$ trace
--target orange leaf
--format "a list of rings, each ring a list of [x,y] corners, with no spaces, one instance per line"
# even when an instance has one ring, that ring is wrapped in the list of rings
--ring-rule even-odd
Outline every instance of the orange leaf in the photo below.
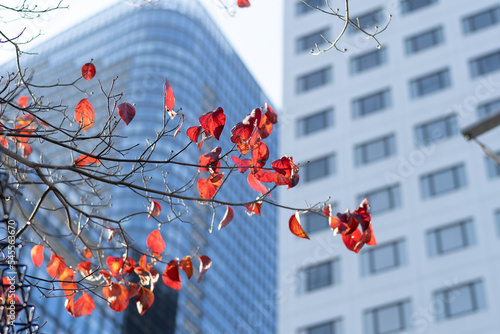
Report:
[[[206,272],[212,265],[212,261],[211,260],[208,256],[204,255],[203,255],[199,257],[200,263],[199,269],[200,273],[198,279],[198,283],[200,282],[203,276]]]
[[[19,97],[18,101],[17,102],[20,107],[25,108],[27,107],[28,103],[28,97],[23,95],[24,96]]]
[[[179,265],[181,269],[185,272],[189,279],[192,277],[193,273],[193,269],[192,265],[191,256],[187,256],[180,260]]]
[[[36,245],[32,248],[31,253],[32,261],[37,268],[40,267],[43,262],[44,258],[44,246],[42,245]]]
[[[95,163],[100,164],[100,162],[98,159],[91,156],[85,155],[81,155],[81,156],[76,159],[75,159],[74,163],[77,168],[81,168],[88,164],[90,164]]]
[[[92,251],[91,253],[90,249],[86,248],[85,247],[83,256],[88,259],[91,259],[92,257]]]
[[[249,0],[238,0],[237,3],[238,7],[242,8],[246,7],[249,7],[250,5],[250,4]]]
[[[165,243],[163,239],[159,230],[155,230],[151,232],[147,238],[147,245],[149,249],[155,253],[159,253],[158,254],[162,253],[165,249]]]
[[[305,233],[300,224],[300,217],[298,212],[296,212],[289,220],[289,228],[292,233],[297,236],[301,238],[309,239],[308,235]]]
[[[94,126],[95,117],[94,108],[86,97],[85,99],[80,100],[75,109],[75,119],[80,125],[85,132],[90,128]]]
[[[123,273],[128,275],[133,273],[136,267],[136,263],[134,259],[127,257],[125,261],[124,262]]]
[[[66,267],[66,265],[62,257],[58,256],[59,255],[52,254],[49,262],[47,265],[47,271],[49,275],[53,278],[58,278],[64,271]]]
[[[136,112],[134,107],[129,103],[125,102],[118,105],[118,113],[121,119],[125,122],[127,126],[132,121],[135,116]]]
[[[179,273],[178,261],[176,260],[171,260],[168,264],[162,276],[163,282],[172,289],[179,290],[181,289],[182,285],[181,279]]]
[[[165,80],[164,89],[165,107],[167,111],[171,111],[174,109],[175,103],[175,97],[171,86],[168,79],[166,78]]]
[[[70,314],[74,317],[86,316],[91,314],[95,307],[95,304],[91,296],[86,293],[82,293],[84,294],[75,302],[71,299],[66,300],[66,308]]]
[[[198,187],[199,193],[201,198],[206,199],[210,199],[215,195],[217,188],[208,180],[204,179],[200,179],[199,181],[198,179]]]
[[[361,230],[357,229],[353,231],[353,233],[346,235],[342,234],[342,239],[346,247],[350,250],[356,253],[358,253],[362,246],[357,246],[360,241],[361,241],[362,235]]]
[[[142,315],[150,308],[154,301],[154,295],[152,291],[146,288],[142,287],[140,287],[136,298],[136,303],[139,314]]]
[[[129,303],[129,293],[126,287],[120,284],[112,283],[110,287],[103,287],[103,295],[108,301],[110,308],[117,312],[121,312],[125,310]]]
[[[91,268],[91,264],[90,261],[85,261],[80,263],[79,263],[77,267],[76,266],[76,270],[79,270],[82,274],[84,276],[88,276],[90,273]]]
[[[74,270],[72,268],[66,267],[62,274],[59,277],[60,282],[59,283],[64,293],[67,297],[71,297],[71,299],[73,299],[75,290],[77,290],[77,285],[75,282],[74,274]]]
[[[106,260],[106,262],[109,268],[112,275],[115,276],[119,273],[122,268],[124,264],[123,258],[121,257],[108,256]]]
[[[234,216],[234,212],[232,208],[228,205],[227,206],[226,212],[218,227],[218,230],[226,226],[233,220]]]
[[[214,137],[215,137],[218,141],[225,125],[226,117],[222,108],[218,107],[216,109],[206,113],[199,117],[200,124],[206,132]]]
[[[158,216],[161,212],[161,205],[156,201],[152,201],[150,205],[149,212],[147,218],[154,217]]]
[[[96,73],[96,69],[94,65],[91,63],[87,63],[83,65],[81,69],[82,76],[85,80],[89,81],[90,80],[94,77]]]
[[[245,206],[248,211],[247,213],[250,215],[253,215],[254,213],[260,216],[261,210],[261,206],[262,202],[258,202],[256,203],[245,205]]]

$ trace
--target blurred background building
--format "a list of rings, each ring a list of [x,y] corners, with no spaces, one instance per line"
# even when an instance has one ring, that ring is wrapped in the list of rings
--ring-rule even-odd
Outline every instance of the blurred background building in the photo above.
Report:
[[[363,198],[368,197],[371,203],[373,227],[378,244],[375,248],[366,246],[359,255],[346,250],[339,235],[334,239],[326,220],[316,215],[304,215],[302,220],[311,241],[296,238],[288,230],[289,211],[280,212],[279,281],[279,333],[323,334],[356,333],[374,334],[399,333],[497,333],[499,328],[500,262],[500,169],[475,145],[464,140],[460,130],[500,110],[500,2],[492,0],[475,1],[427,0],[356,1],[350,3],[350,17],[359,19],[360,26],[371,33],[382,29],[393,15],[388,29],[377,36],[382,46],[379,50],[375,40],[350,27],[338,45],[345,53],[333,50],[315,57],[309,54],[317,42],[322,50],[328,46],[319,35],[334,41],[342,28],[342,22],[337,18],[307,7],[300,0],[285,0],[284,67],[284,111],[291,120],[287,130],[281,132],[280,149],[301,163],[309,162],[301,171],[300,191],[282,190],[280,198],[284,204],[304,207],[304,197],[311,204],[330,202],[339,211],[357,207]],[[480,139],[495,151],[500,150],[500,134],[497,129],[484,134]],[[324,0],[308,0],[309,4],[328,10]],[[331,6],[343,13],[344,1],[330,2]]]
[[[107,90],[114,77],[118,77],[114,87],[115,92],[124,94],[122,101],[136,104],[136,117],[127,128],[122,122],[119,131],[128,138],[117,144],[123,147],[141,145],[129,154],[128,158],[136,157],[148,139],[154,139],[156,129],[161,125],[163,117],[163,85],[167,77],[176,96],[176,109],[181,107],[186,119],[183,130],[175,140],[169,140],[167,145],[159,145],[153,158],[164,159],[185,146],[190,141],[185,134],[187,128],[196,124],[200,115],[219,106],[224,108],[227,119],[223,136],[229,134],[231,126],[241,120],[254,108],[269,102],[259,86],[200,4],[196,1],[175,0],[162,2],[156,6],[137,7],[120,4],[114,6],[49,40],[33,50],[39,55],[22,57],[25,66],[35,70],[35,78],[44,78],[39,84],[52,83],[58,79],[62,82],[71,82],[80,75],[80,67],[92,59],[97,69],[96,79],[81,83],[83,89],[94,94],[90,99],[97,114],[107,115],[105,99],[96,80]],[[109,309],[105,302],[98,303],[101,308],[85,319],[74,319],[65,311],[63,298],[49,299],[32,297],[31,301],[37,305],[36,315],[40,317],[39,323],[47,322],[42,332],[49,333],[273,333],[276,329],[276,308],[274,300],[276,292],[277,211],[272,207],[263,208],[261,220],[266,220],[256,228],[252,219],[241,208],[235,208],[235,220],[221,232],[208,233],[211,211],[207,206],[190,203],[190,215],[185,217],[186,224],[176,219],[161,228],[169,257],[181,257],[198,252],[210,256],[214,265],[199,284],[183,276],[183,289],[175,292],[160,282],[156,285],[154,305],[141,318],[132,302],[128,309],[120,314]],[[149,185],[155,188],[164,189],[162,172],[168,172],[167,179],[171,188],[175,188],[185,184],[196,174],[196,169],[179,166],[170,166],[157,171]],[[147,220],[144,214],[132,217],[124,226],[139,245],[145,245],[147,235],[158,227],[153,220]],[[146,212],[148,203],[131,199],[125,191],[114,191],[113,210],[121,216],[136,212]],[[234,175],[233,180],[226,184],[221,195],[234,201],[252,201],[258,195],[251,190],[240,186],[246,180],[238,175]],[[72,87],[57,87],[43,95],[52,100],[62,99],[70,108],[69,114],[78,101],[86,96]],[[201,151],[193,145],[178,158],[191,163],[197,162],[200,155],[220,144],[212,141],[204,144]],[[271,137],[267,143],[272,153],[277,151],[277,141]],[[215,221],[219,222],[224,212],[220,209]],[[50,217],[45,217],[48,224],[57,225]],[[168,214],[168,207],[164,205],[162,215]]]

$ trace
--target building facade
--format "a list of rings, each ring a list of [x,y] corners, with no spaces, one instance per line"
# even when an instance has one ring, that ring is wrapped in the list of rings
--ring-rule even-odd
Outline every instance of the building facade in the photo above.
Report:
[[[127,137],[119,145],[130,147],[138,144],[144,149],[147,138],[154,139],[155,129],[163,123],[163,85],[167,77],[176,96],[176,109],[181,107],[186,119],[182,131],[177,138],[157,148],[153,159],[162,159],[183,148],[189,141],[185,133],[187,128],[196,124],[201,114],[221,106],[225,111],[227,124],[222,136],[228,136],[231,125],[240,121],[254,108],[269,102],[259,86],[201,5],[196,1],[175,0],[162,2],[156,6],[136,7],[118,4],[50,40],[34,50],[38,55],[26,61],[30,68],[35,68],[36,77],[54,79],[55,74],[64,82],[72,81],[78,74],[82,65],[92,59],[97,69],[97,77],[104,87],[109,87],[113,78],[117,76],[114,92],[123,92],[123,101],[136,104],[136,116],[127,128],[123,125],[120,133]],[[95,312],[84,319],[73,319],[65,312],[62,300],[32,300],[38,305],[37,312],[41,322],[48,321],[42,332],[102,333],[273,333],[276,329],[276,255],[277,211],[271,207],[263,208],[261,219],[249,217],[243,209],[235,208],[235,220],[222,231],[208,232],[212,214],[208,206],[191,203],[188,214],[182,220],[174,219],[160,229],[166,243],[169,257],[181,257],[197,253],[208,255],[214,264],[199,284],[183,276],[183,289],[175,292],[160,282],[156,285],[154,305],[141,318],[133,304],[123,313],[112,312],[105,303],[100,303],[104,311]],[[167,178],[171,187],[175,188],[189,182],[197,170],[178,165],[157,171],[149,186],[163,190],[163,177]],[[153,219],[147,220],[145,215],[139,215],[122,224],[134,238],[138,245],[146,245],[146,236],[158,226]],[[121,216],[135,212],[145,212],[148,202],[129,199],[127,192],[119,190],[113,193],[113,211]],[[234,174],[233,180],[228,182],[222,195],[233,201],[252,201],[257,195],[240,185],[247,180]],[[60,87],[51,91],[51,98],[63,97],[65,105],[74,106],[84,95],[69,87]],[[99,96],[100,89],[95,79],[80,86],[96,96],[90,98],[97,113],[106,109],[106,100]],[[179,157],[183,162],[197,162],[200,155],[219,145],[212,140],[207,142],[200,151],[193,145]],[[271,152],[277,152],[277,140],[268,143]],[[224,206],[217,211],[216,222],[220,221],[224,212]],[[140,148],[130,151],[129,158],[136,157]],[[231,147],[228,139],[222,146],[226,149]],[[162,215],[168,210],[168,205],[164,205]]]
[[[342,28],[342,20],[307,7],[299,0],[286,0],[285,4],[284,113],[290,123],[290,129],[281,133],[280,149],[301,163],[301,181],[296,192],[283,190],[280,194],[284,204],[302,207],[304,198],[312,205],[320,202],[332,203],[338,211],[356,207],[365,196],[370,199],[373,227],[378,246],[365,246],[359,254],[348,251],[339,236],[333,237],[327,221],[316,215],[302,215],[302,222],[312,241],[295,238],[288,230],[289,212],[280,212],[279,277],[279,334],[324,334],[355,333],[374,334],[397,333],[497,333],[500,289],[497,283],[500,278],[500,169],[474,144],[466,141],[460,133],[461,129],[500,109],[500,43],[496,37],[500,31],[500,1],[402,0],[355,1],[350,3],[350,17],[359,19],[360,26],[370,33],[383,29],[392,14],[391,22],[385,31],[376,36],[381,45],[350,27],[337,45],[348,52],[330,51],[317,56],[309,54],[317,42],[322,49],[327,47],[320,34],[333,41]],[[480,138],[496,152],[500,149],[500,132],[496,128]],[[310,4],[328,10],[323,0],[309,0]],[[344,1],[330,2],[331,7],[342,10]]]

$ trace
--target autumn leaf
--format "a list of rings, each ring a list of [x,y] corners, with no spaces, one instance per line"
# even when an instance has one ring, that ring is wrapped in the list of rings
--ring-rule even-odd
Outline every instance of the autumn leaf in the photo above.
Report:
[[[98,159],[88,155],[83,154],[76,159],[75,159],[74,163],[77,168],[81,168],[89,164],[95,163],[100,164],[100,162]]]
[[[209,179],[199,179],[197,184],[198,186],[199,193],[201,198],[206,199],[211,199],[215,194],[217,189]]]
[[[83,65],[81,69],[82,76],[85,80],[89,81],[94,77],[96,73],[96,69],[93,63],[87,63]]]
[[[356,247],[357,244],[361,241],[362,235],[361,230],[357,229],[353,231],[353,233],[346,235],[342,234],[342,239],[346,247],[350,250],[356,253],[358,253],[361,248],[360,246]]]
[[[182,285],[181,279],[179,273],[178,261],[176,260],[171,260],[167,265],[167,266],[162,276],[163,282],[172,289],[179,290],[181,289]]]
[[[109,287],[103,287],[103,294],[109,303],[109,307],[117,312],[121,312],[125,310],[129,303],[129,294],[127,288],[121,284],[112,283]]]
[[[203,129],[201,126],[194,126],[187,129],[187,135],[191,140],[192,141],[196,143],[198,142],[200,134]]]
[[[250,215],[256,214],[260,216],[261,210],[261,206],[262,202],[256,202],[258,203],[254,203],[245,205],[245,207],[249,214]]]
[[[132,121],[135,116],[136,112],[134,106],[129,103],[125,102],[118,105],[118,113],[120,117],[125,123],[128,127],[128,124]]]
[[[86,97],[85,99],[80,100],[75,109],[75,119],[80,125],[85,132],[90,128],[94,126],[95,117],[94,108]]]
[[[147,245],[149,249],[155,253],[159,253],[158,254],[162,253],[165,249],[166,248],[165,243],[163,239],[159,230],[155,230],[151,232],[147,238]]]
[[[76,270],[80,271],[83,276],[87,276],[90,275],[91,269],[91,265],[90,261],[83,261],[85,262],[80,262],[76,268]]]
[[[259,131],[262,139],[264,139],[268,137],[271,133],[273,129],[273,124],[277,124],[277,114],[266,102],[264,110],[266,110],[266,111],[262,116],[261,120],[259,124]]]
[[[128,296],[129,298],[133,298],[133,297],[137,296],[139,288],[137,284],[132,282],[127,282],[127,281],[125,282],[127,286]]]
[[[73,299],[66,299],[66,308],[70,314],[74,317],[79,317],[89,315],[91,314],[95,307],[95,304],[91,296],[84,292],[81,297],[77,299],[75,303]]]
[[[221,169],[217,168],[221,166],[220,158],[220,154],[222,150],[221,147],[216,147],[210,152],[204,154],[200,156],[198,164],[199,164],[199,172],[204,171],[208,171],[212,173],[218,174],[220,170]]]
[[[249,173],[247,177],[247,180],[251,188],[260,193],[264,194],[268,192],[268,189],[251,173]]]
[[[123,271],[123,273],[128,275],[133,273],[136,267],[136,263],[135,260],[129,257],[128,256],[124,262]]]
[[[91,259],[92,257],[92,252],[90,251],[91,250],[85,247],[83,254],[83,256],[87,259]]]
[[[206,272],[212,266],[212,262],[211,260],[208,256],[204,255],[201,255],[203,256],[199,256],[200,263],[199,270],[200,273],[198,279],[198,283],[200,282],[203,276]]]
[[[53,278],[57,278],[62,274],[66,267],[66,265],[62,257],[58,256],[59,255],[52,254],[49,263],[47,264],[47,268],[46,268],[49,275]]]
[[[168,111],[172,111],[174,109],[175,103],[175,97],[171,86],[168,79],[166,77],[164,87],[164,96],[165,102],[164,100],[166,110]]]
[[[28,97],[23,95],[24,96],[19,97],[19,99],[17,101],[18,105],[23,108],[26,108],[28,104]]]
[[[252,164],[254,167],[258,167],[259,168],[264,166],[269,158],[269,150],[267,146],[264,142],[260,141],[259,140],[256,144],[251,146]]]
[[[44,258],[44,246],[42,245],[36,245],[32,248],[31,253],[32,261],[37,268],[41,266],[43,262]]]
[[[231,156],[231,158],[235,164],[238,168],[238,171],[241,173],[245,173],[252,165],[252,161],[249,159],[241,159],[234,156]]]
[[[150,205],[148,217],[147,215],[148,220],[150,217],[154,217],[158,216],[161,212],[161,205],[156,201],[152,201]]]
[[[32,147],[29,145],[25,143],[18,143],[17,146],[21,151],[21,155],[25,158],[28,158],[32,153]]]
[[[218,231],[219,230],[226,226],[233,220],[234,216],[234,212],[232,208],[228,205],[227,206],[226,212],[218,227]]]
[[[300,238],[310,239],[306,233],[304,231],[301,226],[300,221],[300,217],[299,212],[297,212],[289,218],[289,228],[292,233]]]
[[[180,260],[179,265],[181,269],[185,272],[189,279],[191,278],[193,274],[193,270],[191,256],[185,256],[184,258]]]
[[[246,7],[249,7],[250,5],[250,4],[249,0],[238,0],[237,3],[238,7],[242,8]]]
[[[67,297],[74,297],[75,290],[77,290],[77,285],[75,281],[74,272],[73,268],[66,267],[62,273],[59,277],[59,283],[64,293]]]
[[[206,132],[214,137],[215,137],[218,141],[223,130],[225,124],[226,116],[223,112],[223,108],[219,107],[216,109],[206,113],[199,117],[200,124]]]
[[[261,119],[261,111],[259,108],[255,108],[254,110],[243,119],[243,121],[237,123],[231,130],[231,137],[230,139],[232,143],[240,143],[247,142],[256,128],[256,125],[258,125]],[[246,154],[246,152],[242,152],[238,146],[241,153]]]
[[[112,276],[116,276],[120,271],[122,268],[124,264],[123,258],[121,257],[108,256],[106,260],[106,263],[108,266],[112,275]]]
[[[150,308],[154,301],[154,295],[151,290],[148,289],[143,287],[140,287],[136,298],[136,303],[139,314],[142,315]]]

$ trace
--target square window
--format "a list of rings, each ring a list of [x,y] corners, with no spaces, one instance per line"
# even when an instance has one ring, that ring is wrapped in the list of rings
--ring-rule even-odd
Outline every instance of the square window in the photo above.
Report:
[[[355,164],[359,166],[360,165],[365,165],[392,156],[396,153],[395,140],[395,135],[390,135],[385,137],[368,141],[368,142],[355,146]]]
[[[365,71],[379,66],[387,62],[386,49],[379,49],[381,50],[376,50],[368,53],[356,56],[351,59],[351,73],[355,74],[360,73]]]
[[[311,266],[304,269],[302,274],[305,281],[304,291],[311,291],[336,284],[339,282],[339,260],[336,259]]]
[[[354,118],[362,117],[378,112],[382,111],[390,107],[391,103],[390,92],[389,88],[384,90],[358,98],[353,101],[353,114]]]
[[[328,156],[317,159],[310,161],[307,165],[303,167],[304,169],[304,176],[305,182],[313,181],[318,179],[326,177],[335,173],[335,166],[336,160],[334,154]]]
[[[402,12],[405,13],[413,12],[414,11],[425,7],[437,2],[437,0],[401,0],[402,8]]]
[[[485,303],[484,290],[482,281],[478,280],[478,281],[471,282],[438,291],[434,293],[436,306],[437,310],[439,307],[439,312],[435,312],[438,320],[448,319],[472,313],[485,308]]]
[[[466,187],[465,167],[463,165],[459,165],[443,170],[432,173],[421,177],[421,187],[423,199],[424,198],[434,197]]]
[[[416,145],[421,146],[433,144],[439,141],[445,140],[454,136],[458,134],[459,130],[456,115],[450,115],[445,117],[430,121],[420,125],[416,126],[415,130],[416,140]]]
[[[463,19],[463,27],[465,33],[470,33],[474,32],[496,25],[500,20],[500,6],[495,6],[479,12],[471,15]]]
[[[495,71],[500,70],[500,51],[495,51],[495,52],[476,58],[470,61],[471,73],[472,77],[476,77],[490,73]]]
[[[448,69],[444,69],[434,73],[426,75],[422,77],[414,79],[410,81],[411,96],[414,98],[426,96],[427,95],[444,89],[451,86],[450,74]]]
[[[413,36],[409,37],[405,40],[406,54],[413,54],[434,47],[443,43],[444,41],[444,35],[442,27],[438,27]]]
[[[372,309],[365,312],[365,326],[367,334],[381,334],[398,333],[410,328],[410,301],[406,300],[400,302],[389,304]]]
[[[372,214],[379,213],[391,210],[401,206],[400,189],[399,183],[391,186],[375,190],[362,194],[358,196],[358,202],[361,202],[364,198],[368,198],[370,203],[371,211]]]
[[[475,243],[475,237],[473,224],[472,220],[466,220],[451,224],[430,230],[427,234],[427,239],[429,254],[431,256],[443,255],[448,253],[467,248]]]
[[[325,129],[329,127],[333,126],[333,108],[328,108],[324,110],[302,118],[297,121],[297,126],[298,136],[306,136]]]
[[[405,247],[404,239],[369,248],[361,254],[362,270],[363,275],[371,275],[397,268],[402,266],[406,262]]]
[[[307,74],[297,78],[297,93],[307,92],[316,88],[324,86],[332,81],[332,67],[328,67],[323,69]]]

